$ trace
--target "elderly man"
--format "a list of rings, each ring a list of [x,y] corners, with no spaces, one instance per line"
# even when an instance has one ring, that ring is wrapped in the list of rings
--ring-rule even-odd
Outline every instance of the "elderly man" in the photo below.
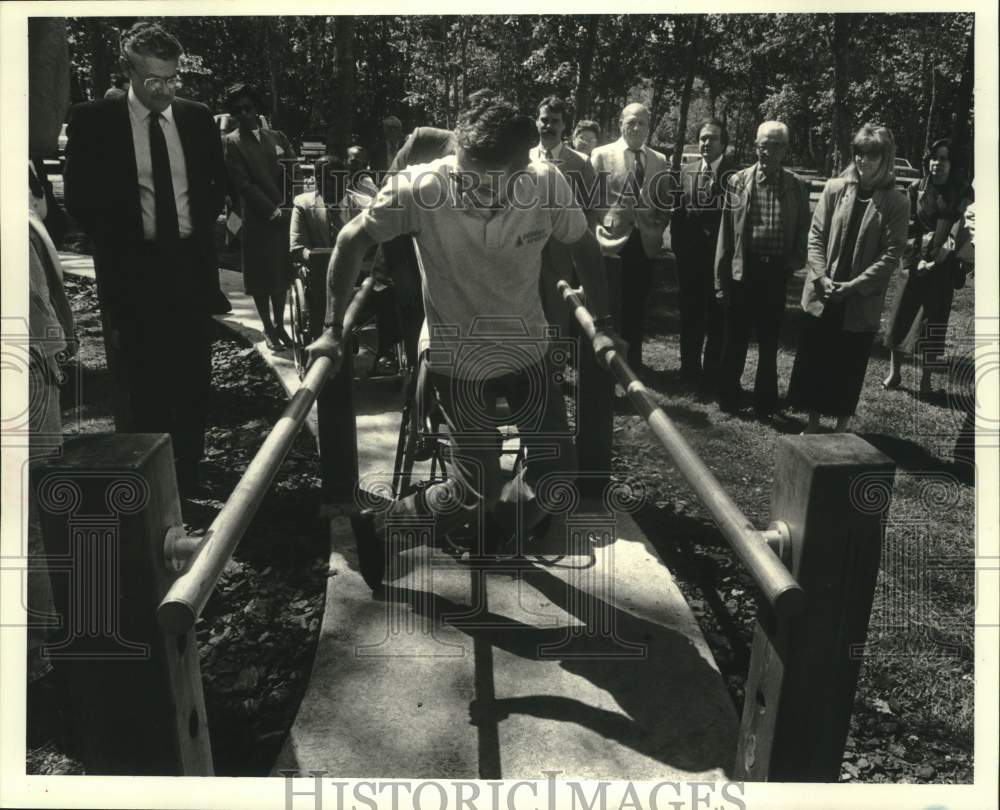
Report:
[[[720,119],[712,118],[704,122],[699,131],[699,143],[702,159],[684,164],[681,168],[678,194],[670,225],[672,250],[675,256],[678,282],[678,306],[680,318],[680,370],[682,378],[715,390],[722,347],[722,312],[714,291],[714,260],[724,200],[724,188],[730,174],[737,168],[735,160],[726,154],[728,136],[725,124]]]
[[[534,494],[543,475],[573,480],[576,470],[574,447],[549,351],[546,320],[537,293],[543,247],[551,237],[568,245],[600,329],[606,329],[606,289],[600,251],[565,178],[546,163],[529,161],[529,152],[537,136],[533,123],[508,102],[493,96],[479,99],[460,115],[456,131],[457,154],[406,170],[384,186],[374,204],[340,231],[329,269],[328,329],[311,347],[311,353],[339,360],[343,352],[341,329],[350,294],[364,254],[371,245],[404,234],[412,235],[419,255],[426,323],[420,341],[427,349],[428,378],[449,424],[452,441],[452,476],[391,504],[387,518],[432,517],[438,538],[469,521],[482,504],[506,536],[522,537],[545,516]],[[375,589],[384,578],[386,561],[385,536],[377,516],[362,513],[354,521],[362,576]],[[512,480],[502,484],[496,433],[496,397],[506,397],[528,457]],[[614,348],[614,338],[606,336],[605,349]],[[443,204],[430,206],[425,200],[441,200]]]
[[[565,103],[555,96],[549,96],[540,103],[537,112],[536,125],[539,135],[539,144],[530,151],[531,160],[547,162],[557,167],[569,181],[578,204],[583,210],[588,219],[588,227],[593,228],[591,201],[595,182],[594,171],[586,156],[570,148],[562,139],[566,124],[567,111]],[[567,336],[571,315],[556,287],[559,280],[572,281],[573,265],[569,249],[557,240],[552,240],[546,245],[543,254],[540,289],[543,307],[550,324],[558,327],[560,335]]]
[[[203,455],[205,422],[211,378],[209,317],[218,294],[218,270],[213,229],[225,197],[226,177],[218,130],[210,112],[203,104],[175,97],[181,44],[158,24],[139,22],[122,35],[122,66],[131,81],[127,96],[78,104],[70,113],[65,174],[66,207],[94,240],[99,297],[110,349],[121,352],[120,383],[128,392],[131,431],[171,433],[179,486],[185,495],[198,492],[198,462]]]
[[[745,365],[751,326],[755,330],[758,346],[758,359],[753,401],[756,414],[762,419],[769,420],[777,408],[778,394],[776,359],[780,329],[785,307],[787,282],[790,274],[806,265],[809,224],[808,186],[781,166],[788,150],[789,134],[785,124],[775,121],[760,124],[756,138],[757,164],[731,175],[727,186],[725,207],[718,239],[715,264],[715,286],[724,308],[724,344],[719,383],[719,405],[724,412],[734,413],[739,409],[740,381]]]
[[[636,372],[641,368],[645,309],[650,289],[652,260],[661,250],[663,232],[669,220],[668,199],[670,185],[667,160],[663,154],[645,145],[650,128],[649,112],[643,104],[633,103],[623,108],[620,117],[621,137],[613,143],[595,148],[589,157],[597,178],[596,217],[596,235],[604,256],[608,259],[609,285],[613,299],[619,299],[614,309],[622,337],[628,342],[628,363]]]

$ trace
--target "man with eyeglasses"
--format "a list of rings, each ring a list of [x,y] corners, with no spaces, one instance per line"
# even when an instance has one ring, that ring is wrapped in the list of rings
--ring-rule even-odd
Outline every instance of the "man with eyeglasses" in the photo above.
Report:
[[[628,364],[638,373],[642,367],[642,347],[646,306],[650,291],[653,259],[660,253],[664,231],[669,221],[670,178],[666,156],[646,144],[651,124],[649,110],[642,103],[630,103],[622,109],[619,120],[621,136],[617,141],[595,148],[589,157],[597,180],[595,213],[597,222],[595,234],[606,260],[609,277],[609,291],[614,302],[612,309],[623,338],[628,342]]]
[[[755,411],[760,420],[769,421],[778,407],[778,385],[776,360],[780,329],[785,309],[787,280],[793,272],[805,266],[810,222],[808,186],[782,165],[788,150],[789,134],[786,124],[768,120],[758,127],[756,139],[757,163],[730,176],[717,246],[715,264],[715,288],[723,303],[724,316],[723,347],[719,377],[719,407],[724,412],[735,413],[739,410],[740,381],[746,362],[750,328],[754,330],[758,345],[758,358],[753,401]]]
[[[203,457],[205,424],[211,384],[210,320],[219,292],[213,225],[224,202],[226,177],[218,131],[209,109],[200,103],[177,98],[180,43],[160,25],[140,21],[122,36],[121,64],[131,83],[127,95],[77,104],[70,111],[64,180],[66,206],[94,241],[98,290],[110,370],[126,401],[116,417],[117,430],[171,433],[178,483],[183,495],[199,495],[198,462]]]

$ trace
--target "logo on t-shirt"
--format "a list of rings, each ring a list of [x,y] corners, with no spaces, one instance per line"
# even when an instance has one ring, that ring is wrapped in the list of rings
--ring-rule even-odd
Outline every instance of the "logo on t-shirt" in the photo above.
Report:
[[[517,248],[543,241],[547,238],[547,231],[544,229],[536,229],[522,234],[518,235],[515,243]]]

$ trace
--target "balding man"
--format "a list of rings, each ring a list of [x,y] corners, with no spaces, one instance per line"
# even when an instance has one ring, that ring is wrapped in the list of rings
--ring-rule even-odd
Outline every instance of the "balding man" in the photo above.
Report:
[[[597,178],[596,215],[596,236],[607,262],[609,275],[609,292],[613,295],[616,288],[615,278],[620,272],[620,296],[614,309],[620,334],[629,344],[627,363],[637,372],[641,367],[645,308],[650,286],[652,258],[661,250],[663,232],[670,218],[664,202],[668,199],[669,185],[668,165],[665,156],[645,145],[650,127],[649,113],[643,104],[633,103],[623,108],[620,118],[621,137],[613,143],[594,148],[590,159]]]
[[[719,383],[719,405],[724,412],[734,413],[739,409],[740,381],[746,361],[750,328],[754,329],[758,344],[758,360],[754,392],[754,409],[760,419],[769,420],[777,408],[778,395],[776,358],[780,328],[785,307],[787,281],[792,272],[805,266],[810,220],[807,185],[781,166],[788,150],[789,134],[785,124],[769,120],[759,126],[756,138],[757,163],[730,176],[727,188],[726,203],[718,239],[715,266],[715,286],[724,308],[724,344]]]

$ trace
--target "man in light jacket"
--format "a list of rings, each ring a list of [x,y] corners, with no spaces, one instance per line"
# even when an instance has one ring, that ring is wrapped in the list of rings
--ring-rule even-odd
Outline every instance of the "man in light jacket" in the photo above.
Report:
[[[595,148],[590,157],[597,178],[595,205],[597,240],[607,261],[612,309],[621,335],[629,344],[627,361],[636,372],[641,368],[645,305],[649,295],[652,261],[661,249],[664,230],[670,218],[667,203],[670,185],[666,156],[645,144],[650,128],[649,112],[643,104],[633,103],[623,108],[620,118],[621,137],[613,143]],[[619,285],[615,281],[620,272],[620,295],[615,295]]]

